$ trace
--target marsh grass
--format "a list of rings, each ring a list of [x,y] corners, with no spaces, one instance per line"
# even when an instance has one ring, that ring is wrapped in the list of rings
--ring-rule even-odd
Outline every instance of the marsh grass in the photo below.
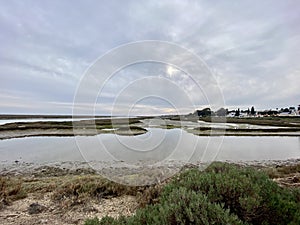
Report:
[[[68,174],[68,171],[63,171],[56,168],[44,167],[34,174],[35,175],[18,177],[16,176],[4,176],[0,177],[0,208],[11,203],[16,200],[24,198],[29,194],[38,198],[45,195],[46,193],[50,193],[51,200],[56,204],[65,209],[86,204],[92,201],[100,202],[103,199],[107,199],[127,195],[135,196],[138,202],[141,207],[155,202],[161,190],[160,185],[153,186],[129,186],[111,181],[91,171],[90,174]],[[84,171],[86,173],[90,171]]]
[[[19,179],[7,177],[0,176],[0,209],[1,209],[5,206],[10,204],[13,201],[20,199],[25,198],[27,195],[23,188],[22,183],[23,182]]]
[[[294,165],[287,165],[272,167],[268,167],[263,169],[268,175],[271,178],[281,178],[287,176],[289,176],[295,174],[300,173],[300,164],[296,164]]]
[[[257,125],[275,126],[292,127],[300,127],[300,117],[252,117],[246,118],[226,117],[226,122],[229,123],[243,123]],[[224,117],[200,117],[199,119],[206,122],[214,122],[219,123],[217,122],[223,123],[224,121]]]
[[[117,183],[109,180],[98,175],[86,175],[84,176],[78,176],[70,177],[62,183],[56,184],[56,188],[53,193],[52,198],[54,201],[59,203],[65,207],[71,207],[75,205],[83,204],[87,203],[91,201],[95,201],[99,202],[103,199],[107,199],[121,196],[125,195],[129,195],[136,196],[138,201],[141,206],[147,204],[152,200],[149,200],[149,196],[151,195],[151,199],[153,199],[154,194],[150,195],[148,190],[150,186],[141,187],[135,186],[129,186]]]

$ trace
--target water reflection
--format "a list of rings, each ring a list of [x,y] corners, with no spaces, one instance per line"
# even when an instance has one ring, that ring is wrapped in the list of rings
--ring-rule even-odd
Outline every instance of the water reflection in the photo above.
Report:
[[[300,137],[200,137],[186,132],[180,129],[167,130],[156,128],[150,128],[148,133],[136,137],[120,136],[109,134],[104,134],[92,137],[81,136],[76,138],[72,137],[36,137],[5,140],[0,141],[0,162],[13,162],[17,159],[27,162],[37,162],[41,163],[63,161],[98,161],[102,162],[113,161],[123,161],[129,164],[134,164],[141,163],[148,164],[173,160],[183,162],[191,162],[219,160],[247,161],[252,160],[269,160],[295,158],[300,158]]]

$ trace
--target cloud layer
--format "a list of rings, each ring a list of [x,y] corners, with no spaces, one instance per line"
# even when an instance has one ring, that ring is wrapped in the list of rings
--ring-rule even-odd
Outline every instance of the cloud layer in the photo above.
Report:
[[[161,40],[175,43],[188,49],[203,59],[213,73],[223,95],[226,107],[248,107],[254,105],[260,109],[290,106],[300,104],[300,93],[299,89],[300,77],[300,2],[291,0],[239,1],[128,1],[70,1],[66,0],[56,1],[47,0],[43,1],[30,0],[20,1],[10,1],[0,0],[0,113],[23,113],[68,114],[72,113],[73,98],[83,74],[96,59],[110,50],[125,43],[144,40]],[[187,97],[198,108],[215,104],[206,100],[205,95],[184,72],[174,67],[157,63],[142,63],[119,70],[107,84],[95,107],[98,114],[109,114],[120,90],[139,79],[146,78],[147,82],[134,85],[122,96],[122,101],[116,106],[118,114],[126,114],[131,96],[144,96],[149,88],[160,95],[161,99],[149,98],[134,105],[133,114],[170,113],[174,112],[169,102],[162,99],[176,99],[181,112],[187,112],[193,109],[187,105]],[[156,82],[149,82],[148,76],[157,76]],[[167,78],[170,82],[164,83]],[[173,88],[177,85],[178,91]]]

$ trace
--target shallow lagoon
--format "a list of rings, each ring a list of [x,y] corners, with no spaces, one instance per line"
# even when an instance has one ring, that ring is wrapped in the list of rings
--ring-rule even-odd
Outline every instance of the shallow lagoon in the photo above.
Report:
[[[232,136],[218,137],[206,137],[196,136],[181,129],[173,129],[149,128],[146,134],[135,136],[121,136],[113,134],[101,134],[96,136],[62,137],[33,137],[4,140],[0,141],[0,161],[2,165],[14,163],[16,160],[20,162],[44,164],[50,163],[71,161],[86,162],[94,161],[99,162],[120,162],[132,165],[151,165],[157,163],[162,163],[171,161],[180,162],[204,162],[216,160],[244,161],[283,160],[300,157],[300,137],[236,137]]]

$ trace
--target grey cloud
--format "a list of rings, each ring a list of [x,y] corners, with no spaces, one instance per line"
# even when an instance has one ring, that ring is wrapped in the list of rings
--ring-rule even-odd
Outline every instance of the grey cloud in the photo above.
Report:
[[[26,0],[24,1],[0,1],[0,96],[9,93],[6,99],[2,98],[0,103],[2,111],[14,113],[43,112],[62,111],[71,113],[72,98],[83,74],[90,64],[110,49],[129,42],[150,39],[169,41],[186,47],[203,58],[215,74],[228,105],[258,105],[263,108],[286,104],[299,104],[299,91],[295,85],[300,81],[299,73],[300,35],[300,4],[296,1],[267,0],[263,1],[171,1],[108,1],[47,1]],[[104,108],[109,109],[114,96],[126,83],[155,73],[166,78],[165,68],[157,68],[145,65],[127,72],[126,77],[119,76],[108,85],[105,91]],[[197,99],[198,89],[180,73],[170,79],[189,92],[192,99]],[[7,106],[10,97],[20,97],[20,104],[23,97],[28,109]],[[153,101],[153,111],[169,111],[159,103]],[[39,102],[42,107],[30,106],[27,97]],[[62,102],[64,106],[57,104],[52,109],[45,106],[49,103],[53,105],[53,102]],[[208,104],[204,101],[198,100],[199,108]],[[138,95],[143,93],[143,87],[133,93]],[[163,92],[170,96],[171,89],[167,89]]]

